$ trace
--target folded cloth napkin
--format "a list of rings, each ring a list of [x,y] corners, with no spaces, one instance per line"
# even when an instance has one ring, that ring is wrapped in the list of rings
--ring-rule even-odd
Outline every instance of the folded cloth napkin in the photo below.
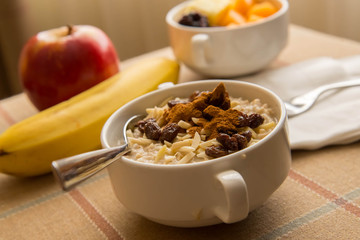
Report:
[[[291,149],[317,149],[329,145],[342,144],[346,144],[360,139],[360,86],[336,90],[332,90],[322,95],[311,109],[304,113],[289,119],[289,130]],[[348,80],[351,78],[360,77],[360,55],[340,59],[335,59],[328,57],[324,57],[313,59],[298,63],[279,69],[267,71],[254,76],[240,79],[258,84],[270,89],[276,93],[285,101],[325,84]]]

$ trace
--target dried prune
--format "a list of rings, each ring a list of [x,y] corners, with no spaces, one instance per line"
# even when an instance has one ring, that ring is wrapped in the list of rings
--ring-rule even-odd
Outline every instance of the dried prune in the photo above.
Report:
[[[147,122],[144,127],[144,131],[147,138],[154,140],[159,140],[161,133],[161,129],[159,125],[155,122],[149,121],[151,122]]]
[[[255,128],[261,125],[264,121],[264,118],[259,114],[256,113],[248,115],[249,127],[251,128]]]
[[[205,149],[205,154],[211,157],[216,158],[224,156],[228,154],[228,152],[224,147],[220,146],[210,146]]]
[[[220,133],[216,139],[216,140],[222,144],[225,149],[232,151],[237,151],[238,149],[238,142],[236,138],[234,137],[229,136],[229,135],[224,133]]]
[[[172,142],[175,138],[181,129],[181,127],[175,123],[169,123],[163,128],[161,132],[160,141],[164,142],[165,141]]]
[[[193,12],[195,13],[190,13],[185,15],[179,20],[179,24],[194,27],[209,27],[209,25],[208,18],[205,16],[199,13]]]

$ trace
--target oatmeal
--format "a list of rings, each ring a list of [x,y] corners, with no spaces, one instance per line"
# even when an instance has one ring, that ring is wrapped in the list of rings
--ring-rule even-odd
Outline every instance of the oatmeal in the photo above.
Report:
[[[222,82],[211,92],[195,92],[186,99],[175,98],[170,100],[163,106],[156,106],[153,108],[146,109],[147,114],[146,118],[138,122],[135,129],[127,131],[128,140],[132,150],[127,156],[131,159],[144,162],[163,164],[178,164],[205,161],[232,153],[238,151],[254,144],[259,141],[271,132],[276,125],[277,121],[274,117],[270,108],[265,104],[261,103],[258,98],[250,102],[241,98],[234,98],[229,96]]]

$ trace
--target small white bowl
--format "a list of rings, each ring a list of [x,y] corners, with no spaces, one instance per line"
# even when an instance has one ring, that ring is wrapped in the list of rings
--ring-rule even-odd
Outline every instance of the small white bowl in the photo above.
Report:
[[[248,213],[263,204],[268,198],[281,184],[287,176],[290,168],[291,156],[287,131],[287,120],[285,107],[280,98],[272,92],[260,86],[240,81],[222,80],[204,80],[176,85],[149,93],[130,102],[119,109],[108,119],[102,130],[101,139],[103,147],[107,148],[118,145],[122,138],[122,130],[127,119],[134,115],[145,113],[145,108],[154,107],[170,97],[188,97],[195,91],[213,90],[220,82],[224,82],[230,96],[252,100],[258,98],[272,108],[278,121],[274,130],[256,144],[234,153],[215,159],[204,162],[174,165],[163,165],[138,162],[124,157],[109,166],[108,170],[115,194],[121,203],[129,210],[156,222],[167,225],[185,227],[195,227],[215,224],[223,222],[230,223],[239,221],[247,217]]]
[[[182,25],[178,23],[185,9],[189,2],[184,2],[174,7],[167,13],[166,20],[168,27],[170,42],[173,52],[177,59],[194,71],[209,77],[225,78],[238,76],[255,72],[264,68],[278,56],[282,49],[286,46],[288,35],[288,0],[271,0],[279,9],[276,13],[262,20],[236,27],[191,27]]]

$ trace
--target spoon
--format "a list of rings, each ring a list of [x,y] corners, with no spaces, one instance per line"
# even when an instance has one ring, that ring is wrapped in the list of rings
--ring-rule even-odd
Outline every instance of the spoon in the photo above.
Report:
[[[63,190],[67,191],[92,176],[112,163],[131,150],[128,145],[126,133],[127,129],[133,129],[137,122],[145,117],[144,115],[136,115],[127,120],[124,126],[123,130],[123,134],[125,141],[123,145],[105,149],[97,150],[61,159],[52,162],[52,169],[55,177],[60,184]]]
[[[284,102],[287,112],[288,117],[292,117],[300,114],[310,109],[319,97],[320,95],[329,90],[349,87],[354,86],[359,86],[360,84],[360,79],[352,79],[354,80],[350,80],[339,82],[333,83],[321,86],[311,91],[299,96],[293,98],[288,102]]]

